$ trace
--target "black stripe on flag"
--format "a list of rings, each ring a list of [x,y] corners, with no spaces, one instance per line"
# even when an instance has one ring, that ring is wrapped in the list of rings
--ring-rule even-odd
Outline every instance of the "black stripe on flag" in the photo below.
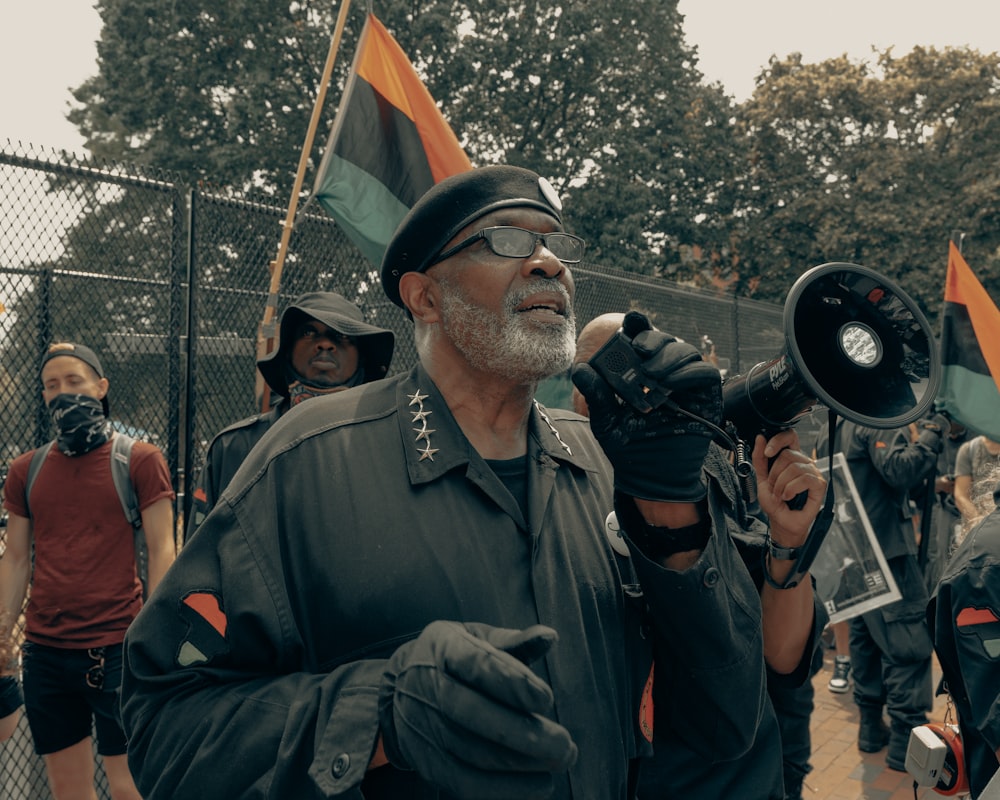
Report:
[[[411,120],[361,77],[357,76],[348,106],[340,115],[344,123],[335,144],[335,153],[373,176],[389,189],[405,206],[410,207],[435,183],[419,132]]]

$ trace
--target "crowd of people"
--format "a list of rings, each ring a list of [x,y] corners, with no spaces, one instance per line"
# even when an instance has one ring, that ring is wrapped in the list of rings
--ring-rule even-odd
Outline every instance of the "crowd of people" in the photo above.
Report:
[[[561,199],[548,181],[525,168],[491,165],[437,183],[415,204],[390,240],[380,271],[383,291],[411,319],[417,364],[390,376],[394,337],[341,295],[317,290],[294,299],[281,315],[277,349],[256,363],[275,399],[273,408],[222,430],[210,444],[183,545],[176,547],[171,480],[159,449],[137,442],[127,463],[148,553],[147,587],[140,582],[132,524],[121,509],[106,376],[96,353],[81,343],[57,342],[41,356],[40,386],[57,434],[39,469],[32,450],[12,461],[5,488],[8,539],[0,565],[0,662],[0,737],[14,731],[21,705],[55,799],[95,798],[92,726],[113,800],[176,798],[664,798],[687,797],[799,800],[810,765],[809,721],[828,617],[809,577],[796,579],[800,555],[827,499],[827,482],[813,457],[843,452],[902,599],[854,617],[841,632],[836,691],[853,690],[860,717],[857,747],[904,771],[910,730],[927,723],[932,704],[931,661],[935,649],[958,712],[974,798],[996,770],[1000,737],[996,511],[980,495],[1000,457],[1000,443],[967,434],[941,413],[899,430],[874,430],[846,421],[803,445],[795,428],[762,432],[749,444],[756,491],[748,497],[725,438],[721,372],[704,351],[657,328],[645,314],[610,312],[577,330],[573,268],[584,258],[585,242],[564,229]],[[640,363],[644,387],[669,399],[646,408],[621,394],[591,359],[612,338]],[[541,381],[570,369],[574,411],[545,407],[534,399]],[[933,543],[920,549],[914,510],[934,509]],[[14,634],[27,596],[23,644]]]

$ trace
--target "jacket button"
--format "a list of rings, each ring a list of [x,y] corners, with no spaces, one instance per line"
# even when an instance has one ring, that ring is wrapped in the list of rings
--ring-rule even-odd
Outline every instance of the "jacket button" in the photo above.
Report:
[[[703,582],[706,587],[713,587],[720,581],[720,574],[717,568],[711,567],[705,571],[703,578]]]
[[[348,772],[350,765],[350,756],[344,753],[337,756],[333,764],[332,771],[334,778],[341,778]]]

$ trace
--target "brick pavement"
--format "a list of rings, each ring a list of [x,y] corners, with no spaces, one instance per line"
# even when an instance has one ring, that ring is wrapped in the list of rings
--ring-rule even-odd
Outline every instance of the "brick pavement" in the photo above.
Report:
[[[824,666],[813,679],[815,690],[815,706],[811,721],[813,771],[807,776],[802,794],[804,800],[914,800],[929,800],[943,797],[928,787],[920,787],[914,795],[912,778],[907,774],[889,769],[885,763],[886,751],[870,754],[860,752],[857,747],[858,713],[850,693],[838,694],[830,693],[826,685],[833,672],[833,650],[825,650]],[[931,720],[944,721],[945,697],[936,697]],[[935,688],[941,672],[934,661],[934,682]]]

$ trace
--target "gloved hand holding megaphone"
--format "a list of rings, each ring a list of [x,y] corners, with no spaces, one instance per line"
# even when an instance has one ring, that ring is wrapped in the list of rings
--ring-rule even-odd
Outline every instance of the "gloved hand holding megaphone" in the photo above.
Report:
[[[673,355],[650,360],[648,335],[634,345],[639,332],[621,331],[585,365],[577,365],[572,378],[582,394],[604,397],[597,375],[624,401],[621,407],[600,403],[605,419],[596,423],[591,409],[591,423],[601,444],[618,438],[608,455],[618,473],[620,467],[636,475],[652,466],[652,457],[627,459],[612,452],[627,450],[634,431],[655,426],[691,437],[699,427],[678,423],[678,414],[701,425],[701,441],[678,439],[678,447],[666,447],[665,453],[683,451],[687,457],[679,459],[680,478],[660,477],[672,494],[681,486],[694,488],[693,465],[706,450],[712,435],[737,451],[737,473],[749,482],[751,471],[762,472],[755,456],[753,471],[742,457],[745,446],[773,436],[767,457],[773,459],[786,448],[798,453],[797,437],[784,435],[796,422],[821,405],[860,425],[879,428],[900,427],[922,418],[934,400],[941,380],[940,360],[928,323],[912,299],[895,284],[877,272],[858,265],[836,262],[809,269],[791,287],[784,308],[785,351],[722,383],[722,417],[697,413],[701,403],[681,405],[678,381],[695,373],[678,348],[684,344],[662,334],[661,346],[674,348]],[[814,497],[807,493],[799,497],[804,515],[786,517],[796,510],[787,504],[773,479],[786,464],[771,464],[756,488],[766,491],[758,500],[773,524],[815,516]],[[830,512],[826,511],[799,555],[786,585],[794,585],[807,571],[829,526]],[[665,374],[654,375],[645,367],[654,363],[672,365]],[[825,501],[832,512],[832,490]]]
[[[722,382],[719,370],[703,359],[696,348],[652,327],[645,315],[632,311],[625,316],[622,327],[587,363],[576,364],[571,378],[587,401],[592,430],[615,469],[615,489],[630,496],[654,501],[697,502],[707,494],[701,478],[701,469],[709,444],[722,425]],[[628,369],[615,369],[616,365],[628,362]]]
[[[653,328],[645,316],[632,311],[624,317],[622,328],[587,362],[575,366],[572,380],[586,400],[593,432],[614,467],[617,517],[631,540],[639,542],[638,529],[647,527],[635,510],[634,499],[674,503],[696,503],[706,496],[702,467],[713,437],[732,444],[722,427],[722,383],[720,373],[690,345]],[[756,437],[753,464],[761,484],[760,501],[762,510],[769,515],[773,538],[789,551],[802,544],[821,505],[826,484],[809,457],[800,451],[796,431],[783,429],[768,441],[762,436]],[[801,494],[806,504],[796,511],[789,502]],[[658,556],[667,552],[645,537]],[[711,528],[705,524],[703,547]]]

